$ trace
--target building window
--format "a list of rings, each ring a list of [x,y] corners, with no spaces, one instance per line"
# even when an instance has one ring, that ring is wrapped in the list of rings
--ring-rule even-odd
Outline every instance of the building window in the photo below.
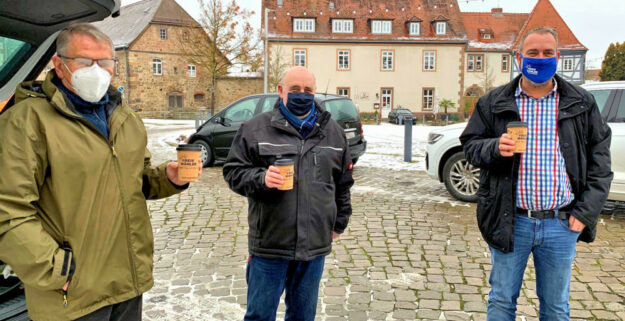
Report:
[[[293,31],[296,32],[311,32],[309,33],[315,32],[315,19],[309,18],[303,19],[305,18],[295,18],[293,21]]]
[[[115,62],[115,70],[114,75],[117,75],[115,76],[119,75],[119,60],[116,59]]]
[[[153,74],[156,75],[162,75],[162,60],[157,58],[154,58],[153,61]]]
[[[483,39],[490,39],[492,38],[491,34],[484,34],[482,35]]]
[[[422,68],[426,71],[435,71],[436,69],[436,51],[424,51],[424,68]]]
[[[184,31],[182,34],[182,40],[186,42],[187,41],[189,40],[189,33],[188,31]]]
[[[178,93],[170,93],[172,94],[168,94],[168,105],[170,109],[177,108],[182,108],[183,106],[183,98],[182,94]]]
[[[293,62],[294,66],[302,66],[306,67],[307,63],[307,53],[306,49],[295,49],[293,55]]]
[[[410,23],[409,24],[409,34],[412,35],[420,35],[420,23],[418,22],[412,22]]]
[[[337,57],[338,66],[337,67],[338,70],[350,70],[350,50],[338,50]]]
[[[572,71],[574,70],[573,65],[573,59],[571,58],[565,58],[567,59],[563,59],[563,70],[566,71]]]
[[[434,88],[424,88],[423,91],[423,109],[426,110],[431,110],[433,109],[434,95]]]
[[[173,71],[174,75],[177,75],[178,69],[175,65],[173,68]]]
[[[508,72],[509,70],[509,57],[507,54],[503,54],[502,57],[501,64],[502,64],[501,68],[502,72]]]
[[[384,71],[393,71],[394,69],[394,51],[382,51],[381,54],[381,70]]]
[[[160,39],[162,40],[166,40],[167,38],[167,29],[165,28],[161,28],[160,31]]]
[[[194,101],[197,102],[204,102],[205,95],[202,93],[197,93],[195,94],[194,95]]]
[[[192,64],[189,64],[188,67],[188,77],[196,78],[196,66]]]
[[[331,21],[333,26],[332,32],[335,33],[353,33],[353,20],[337,19],[335,19]]]
[[[350,97],[350,88],[348,87],[338,87],[337,90],[337,95],[341,96]]]
[[[391,88],[382,88],[381,91],[381,107],[385,108],[389,108],[392,109],[393,105],[393,89]]]
[[[374,34],[391,34],[392,30],[392,21],[384,20],[373,20],[371,23],[371,32]]]
[[[446,22],[436,22],[436,34],[439,35],[445,35],[446,33]]]
[[[468,55],[467,71],[472,72],[481,72],[483,69],[483,55]]]

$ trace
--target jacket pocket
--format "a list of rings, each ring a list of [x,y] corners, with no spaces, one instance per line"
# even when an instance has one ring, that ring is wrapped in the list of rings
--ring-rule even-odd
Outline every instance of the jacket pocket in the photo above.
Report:
[[[298,154],[298,149],[296,145],[287,143],[260,142],[258,143],[258,149],[261,160],[265,162],[267,166],[273,165],[278,158],[293,158],[293,156]]]
[[[309,243],[309,250],[315,250],[324,248],[330,246],[332,241],[332,233],[337,213],[335,198],[335,185],[318,182],[312,182],[310,188],[310,215],[309,220],[310,224],[307,226]]]
[[[297,214],[293,200],[298,196],[294,189],[277,193],[275,199],[264,199],[261,208],[262,210],[258,218],[258,243],[259,247],[264,249],[287,250],[294,250],[296,242]]]
[[[334,174],[341,171],[343,150],[344,149],[330,146],[317,146],[312,149],[312,162],[314,166],[314,181],[329,184],[334,184]]]

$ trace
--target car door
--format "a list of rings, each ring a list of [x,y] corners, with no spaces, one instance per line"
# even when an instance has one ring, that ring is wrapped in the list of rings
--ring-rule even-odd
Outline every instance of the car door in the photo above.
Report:
[[[612,107],[608,116],[608,123],[612,130],[611,153],[611,160],[612,170],[614,173],[614,178],[611,187],[609,199],[623,201],[625,201],[625,163],[623,160],[625,157],[625,90],[617,90],[612,105]]]
[[[217,123],[213,133],[213,138],[215,154],[216,158],[226,158],[233,140],[242,123],[250,119],[254,116],[255,112],[262,97],[260,96],[254,96],[242,99],[236,102],[218,114],[216,120]]]

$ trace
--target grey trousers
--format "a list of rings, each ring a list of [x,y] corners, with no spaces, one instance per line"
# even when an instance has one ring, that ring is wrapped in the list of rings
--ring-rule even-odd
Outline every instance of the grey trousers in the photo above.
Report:
[[[76,321],[140,321],[142,317],[142,296],[141,296],[119,303],[107,306],[75,320]]]

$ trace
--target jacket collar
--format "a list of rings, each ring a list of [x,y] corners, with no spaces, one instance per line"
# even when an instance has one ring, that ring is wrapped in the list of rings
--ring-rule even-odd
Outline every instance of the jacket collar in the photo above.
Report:
[[[522,75],[518,75],[509,83],[503,86],[502,90],[495,92],[496,96],[494,97],[491,111],[494,113],[500,113],[506,111],[510,111],[518,113],[518,107],[516,104],[516,99],[515,95]],[[567,109],[573,105],[582,101],[583,97],[579,89],[558,75],[556,74],[554,77],[557,83],[557,88],[560,98],[558,105],[558,109],[561,110]]]

